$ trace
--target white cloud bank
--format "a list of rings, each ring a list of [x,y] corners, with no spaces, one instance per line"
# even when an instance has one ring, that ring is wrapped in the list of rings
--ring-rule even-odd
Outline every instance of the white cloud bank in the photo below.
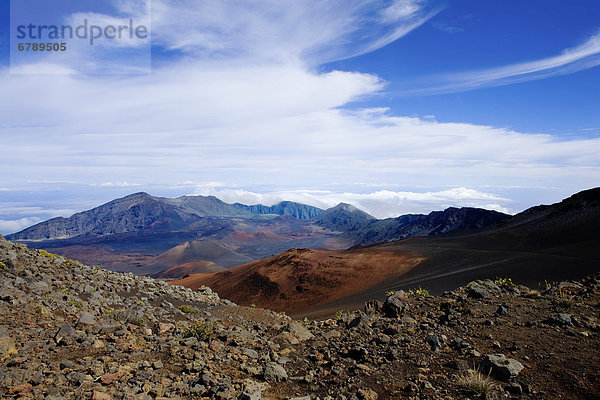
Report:
[[[503,205],[510,204],[510,200],[496,195],[462,187],[437,191],[417,192],[382,190],[368,193],[335,192],[326,190],[318,191],[282,191],[267,193],[258,193],[242,189],[226,188],[215,186],[200,186],[193,193],[197,195],[212,195],[228,203],[257,204],[272,205],[285,200],[311,205],[325,209],[332,207],[342,202],[351,204],[368,213],[378,218],[387,218],[412,213],[428,213],[435,210],[440,210],[450,207],[476,207],[494,210],[507,213],[511,211]]]
[[[35,217],[26,217],[28,218],[23,218],[16,220],[6,220],[0,219],[0,234],[6,234],[16,232],[42,221],[42,219]]]

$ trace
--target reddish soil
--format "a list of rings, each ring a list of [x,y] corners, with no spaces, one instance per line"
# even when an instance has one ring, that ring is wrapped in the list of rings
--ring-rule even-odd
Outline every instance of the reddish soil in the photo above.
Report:
[[[171,283],[196,289],[203,285],[210,287],[222,296],[242,305],[253,304],[279,311],[284,310],[291,313],[321,305],[350,295],[366,289],[379,282],[395,278],[407,272],[419,264],[423,259],[412,253],[393,252],[370,249],[343,251],[332,251],[297,249],[292,249],[277,256],[251,263],[225,271],[209,274],[197,274]]]

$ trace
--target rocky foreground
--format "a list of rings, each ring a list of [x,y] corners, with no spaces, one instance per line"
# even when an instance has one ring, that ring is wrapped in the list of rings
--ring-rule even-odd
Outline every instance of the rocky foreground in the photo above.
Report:
[[[367,303],[364,311],[341,311],[326,321],[293,321],[283,314],[257,308],[237,306],[203,287],[196,292],[143,277],[114,273],[5,241],[0,235],[0,398],[45,399],[290,399],[461,399],[465,398],[578,399],[600,398],[600,282],[596,276],[580,282],[562,282],[533,289],[515,285],[508,279],[478,281],[435,298],[423,290],[389,293],[386,301]]]

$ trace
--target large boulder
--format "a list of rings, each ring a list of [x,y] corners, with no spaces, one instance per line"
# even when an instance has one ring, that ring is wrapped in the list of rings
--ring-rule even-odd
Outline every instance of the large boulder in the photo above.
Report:
[[[64,322],[60,327],[58,331],[54,337],[55,342],[59,345],[69,345],[74,344],[78,336],[74,328],[68,324]]]
[[[572,324],[572,314],[564,313],[552,313],[546,321],[547,323],[551,325],[562,326],[571,326]]]
[[[300,342],[313,338],[314,336],[310,331],[299,323],[295,321],[291,321],[283,330],[283,332],[287,332],[296,339]]]
[[[402,316],[409,308],[408,304],[406,301],[406,295],[404,291],[400,291],[393,294],[386,299],[383,305],[383,311],[385,315],[392,318],[396,318]]]
[[[48,292],[49,290],[49,285],[47,282],[43,281],[35,281],[37,282],[33,282],[29,283],[29,290],[35,294],[40,295]]]
[[[368,316],[364,315],[360,315],[355,318],[349,322],[347,326],[348,328],[349,329],[366,327],[369,325],[370,319]]]
[[[268,362],[264,369],[264,377],[265,381],[270,382],[278,382],[287,381],[288,377],[287,373],[284,368],[280,365],[272,362]]]
[[[93,315],[87,312],[82,314],[78,321],[77,326],[78,328],[95,327],[97,323]]]
[[[486,373],[489,371],[497,378],[503,380],[508,380],[517,376],[524,367],[521,363],[513,359],[507,357],[503,354],[489,354],[481,361],[480,366],[483,372]]]
[[[482,298],[487,298],[493,295],[498,295],[502,293],[501,288],[492,281],[488,279],[486,280],[478,280],[470,282],[467,286],[468,292],[469,297],[481,299]]]

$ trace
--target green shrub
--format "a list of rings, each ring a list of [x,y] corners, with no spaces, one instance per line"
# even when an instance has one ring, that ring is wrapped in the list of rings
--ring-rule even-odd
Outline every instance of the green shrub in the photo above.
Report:
[[[138,326],[144,326],[151,317],[149,313],[144,313],[139,310],[120,308],[117,309],[113,308],[107,307],[102,309],[103,315],[116,321],[129,323]]]
[[[59,255],[47,252],[46,250],[40,249],[39,248],[38,253],[41,255],[50,258],[54,259],[59,257]]]
[[[179,310],[184,313],[194,313],[196,310],[191,306],[187,305],[183,305],[178,307]]]
[[[0,270],[2,269],[6,269],[8,268],[6,264],[2,262],[0,262]]]
[[[74,266],[78,266],[79,264],[78,262],[67,258],[65,258],[65,262],[69,265]]]
[[[498,286],[502,288],[509,288],[515,286],[511,278],[496,278],[494,281],[494,283]]]
[[[418,289],[414,290],[409,290],[407,293],[408,296],[417,295],[423,297],[428,297],[429,295],[429,291],[420,287]]]
[[[84,303],[80,301],[70,300],[69,299],[68,305],[74,307],[78,308],[82,308],[84,304]]]
[[[212,324],[206,322],[198,321],[194,321],[189,324],[183,327],[182,332],[182,336],[186,338],[194,337],[199,340],[207,340],[213,337],[214,333]]]
[[[334,318],[337,320],[341,320],[345,315],[349,315],[350,313],[350,311],[339,310],[337,311],[336,312]]]

